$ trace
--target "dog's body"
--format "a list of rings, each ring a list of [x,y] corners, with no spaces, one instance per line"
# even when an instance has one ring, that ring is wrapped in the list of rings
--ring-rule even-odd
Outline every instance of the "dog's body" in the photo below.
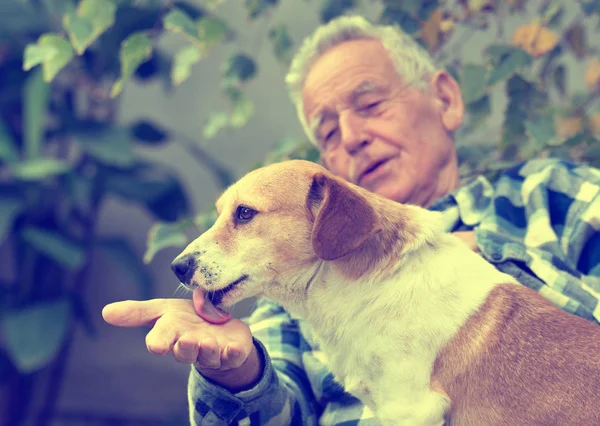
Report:
[[[454,426],[575,425],[600,425],[600,410],[594,409],[600,394],[600,327],[560,310],[535,292],[516,283],[513,278],[498,271],[457,238],[442,231],[439,213],[390,201],[332,176],[318,165],[301,161],[290,161],[255,170],[226,191],[217,203],[219,216],[214,226],[185,249],[178,261],[193,265],[187,284],[203,286],[217,302],[227,305],[261,293],[280,303],[288,312],[309,322],[336,378],[374,411],[383,424],[401,426],[450,425]]]

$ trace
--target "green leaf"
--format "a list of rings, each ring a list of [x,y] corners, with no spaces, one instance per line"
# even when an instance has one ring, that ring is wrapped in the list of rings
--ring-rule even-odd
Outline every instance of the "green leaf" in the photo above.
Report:
[[[23,69],[27,71],[37,65],[42,64],[44,75],[44,80],[48,82],[52,81],[58,72],[70,62],[74,55],[73,49],[68,41],[58,35],[52,34],[44,34],[38,39],[37,44],[30,44],[25,48]]]
[[[566,69],[564,65],[559,65],[554,71],[553,77],[554,83],[561,96],[566,96]]]
[[[167,131],[155,124],[150,121],[146,120],[141,120],[134,123],[131,127],[131,135],[139,141],[141,141],[150,145],[155,145],[160,144],[164,142],[168,139],[168,135]]]
[[[171,31],[182,34],[188,37],[193,41],[197,41],[199,36],[197,23],[182,10],[174,8],[164,17],[163,22],[165,28]]]
[[[228,33],[228,28],[226,22],[216,17],[204,16],[198,22],[198,38],[201,43],[200,46],[204,56],[208,51],[210,49],[223,40],[224,40]]]
[[[74,12],[76,9],[74,0],[43,0],[44,6],[51,16],[61,18],[68,14]]]
[[[564,14],[564,10],[563,6],[556,1],[549,2],[544,2],[545,9],[540,10],[540,13],[543,17],[543,21],[547,23],[546,26],[553,28],[557,28],[561,25]]]
[[[469,114],[469,120],[471,126],[476,126],[491,114],[491,104],[489,95],[485,95],[476,101],[471,103],[467,105],[467,110]]]
[[[399,25],[408,35],[414,35],[419,32],[421,28],[419,20],[414,16],[406,11],[402,6],[398,6],[395,4],[389,4],[383,11],[379,19],[379,23],[387,25]]]
[[[58,300],[56,301],[36,304],[17,311],[8,312],[1,320],[1,325],[7,351],[13,362],[22,373],[28,374],[40,369],[49,364],[54,358],[60,349],[66,337],[71,321],[71,308],[68,300]]]
[[[152,53],[152,40],[146,32],[142,31],[132,34],[122,42],[120,50],[121,74],[121,78],[114,84],[110,96],[115,97],[122,91],[124,83],[129,79],[140,65],[151,57]]]
[[[321,23],[325,24],[335,18],[342,15],[347,11],[356,7],[356,0],[325,0],[321,5],[319,12],[320,19]]]
[[[14,163],[19,160],[19,154],[14,141],[10,134],[8,129],[5,125],[2,119],[0,119],[0,162],[4,162],[9,164]]]
[[[9,198],[0,197],[0,244],[2,244],[7,234],[10,230],[12,226],[14,219],[24,208],[24,202],[20,199],[11,197]]]
[[[250,19],[255,19],[267,12],[270,7],[276,6],[279,2],[279,0],[246,0],[245,5]]]
[[[242,91],[236,88],[228,88],[227,94],[232,103],[232,110],[229,121],[230,126],[237,128],[244,126],[254,114],[254,104],[250,98]]]
[[[256,73],[256,62],[249,56],[242,53],[238,53],[231,56],[226,62],[224,66],[224,79],[242,82],[248,81],[254,77]]]
[[[200,61],[202,54],[198,47],[190,45],[181,49],[175,56],[173,65],[171,71],[171,79],[174,85],[179,85],[189,78],[191,74],[191,69],[193,65]]]
[[[577,59],[584,59],[588,50],[586,38],[585,28],[580,24],[574,24],[566,30],[564,37],[566,41],[567,46],[569,47]]]
[[[220,131],[225,128],[229,125],[229,116],[222,112],[217,112],[215,113],[211,113],[203,129],[203,136],[205,140],[209,140],[215,137],[218,133]]]
[[[88,18],[80,16],[74,12],[64,16],[63,25],[68,34],[69,39],[76,52],[80,55],[83,54],[87,47],[94,41],[93,37],[94,31],[92,22]]]
[[[463,66],[460,72],[460,81],[463,94],[463,99],[466,105],[478,100],[486,94],[487,85],[486,84],[486,67],[479,65],[467,64]]]
[[[160,220],[172,222],[188,214],[189,206],[186,194],[176,174],[164,166],[157,164],[139,163],[130,169],[113,171],[105,177],[105,186],[106,190],[121,197],[128,202],[144,203],[149,212]]]
[[[269,31],[268,36],[272,43],[275,56],[279,61],[286,64],[290,62],[293,56],[293,50],[292,52],[293,42],[288,32],[288,28],[285,24],[281,24],[275,26]]]
[[[78,6],[76,14],[66,14],[64,21],[64,27],[68,30],[70,39],[77,52],[81,54],[103,33],[114,24],[115,20],[116,6],[113,0],[81,0]]]
[[[587,1],[582,1],[578,2],[586,15],[599,14],[600,14],[600,0],[585,0]]]
[[[521,69],[531,64],[532,60],[531,56],[526,52],[519,48],[513,48],[513,50],[508,53],[501,56],[498,60],[496,64],[494,64],[490,72],[488,80],[488,85],[492,85],[498,82],[509,78]]]
[[[67,238],[63,235],[54,231],[48,231],[40,228],[32,227],[26,227],[21,230],[21,235],[24,241],[25,241],[37,250],[69,269],[75,270],[81,267],[85,260],[85,252],[79,244]]]
[[[130,132],[127,129],[119,127],[111,127],[96,131],[75,133],[75,138],[85,152],[99,162],[106,165],[124,168],[130,167],[134,164],[136,157],[133,150]]]
[[[139,257],[131,245],[125,239],[119,238],[102,238],[97,243],[97,247],[105,252],[121,265],[122,268],[130,275],[131,279],[139,285],[142,299],[149,299],[154,296],[153,283],[152,278],[144,264],[141,262]]]
[[[49,101],[50,89],[47,83],[43,79],[42,72],[38,70],[32,73],[27,79],[24,89],[24,127],[25,159],[33,159],[39,157],[41,150],[42,137],[45,126],[45,117]]]
[[[60,160],[49,158],[40,157],[40,158],[14,164],[11,167],[13,176],[23,181],[37,181],[44,180],[51,177],[61,175],[66,173],[72,168],[69,164]]]
[[[547,114],[535,120],[527,120],[525,123],[525,130],[527,135],[535,141],[537,147],[542,147],[552,144],[556,136],[554,119],[553,115]]]
[[[182,247],[186,245],[189,240],[184,232],[184,226],[180,223],[172,223],[158,222],[153,224],[148,234],[147,245],[146,251],[143,258],[144,263],[148,264],[160,250],[170,247]],[[192,224],[188,224],[189,227]]]

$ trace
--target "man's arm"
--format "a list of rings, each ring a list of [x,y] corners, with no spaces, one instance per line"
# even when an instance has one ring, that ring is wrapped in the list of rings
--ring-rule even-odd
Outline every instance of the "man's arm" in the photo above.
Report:
[[[257,360],[261,368],[260,377],[250,388],[244,387],[240,390],[230,383],[223,386],[216,383],[224,378],[199,373],[197,368],[192,368],[188,385],[188,393],[191,425],[213,424],[226,425],[233,421],[247,419],[249,425],[306,425],[317,424],[318,409],[307,377],[302,364],[302,347],[305,343],[296,323],[280,306],[262,299],[251,316],[245,321],[249,324],[253,335]]]

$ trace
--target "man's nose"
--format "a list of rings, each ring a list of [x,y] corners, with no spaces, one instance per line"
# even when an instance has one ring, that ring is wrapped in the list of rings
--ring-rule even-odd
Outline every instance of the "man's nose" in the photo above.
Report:
[[[358,116],[352,112],[348,111],[347,113],[340,116],[340,134],[342,145],[349,155],[354,155],[362,148],[368,144],[368,140],[363,129],[362,117]]]
[[[194,256],[190,254],[178,257],[172,262],[171,267],[172,270],[177,277],[181,283],[188,284],[192,277],[194,272],[194,265],[195,263]]]

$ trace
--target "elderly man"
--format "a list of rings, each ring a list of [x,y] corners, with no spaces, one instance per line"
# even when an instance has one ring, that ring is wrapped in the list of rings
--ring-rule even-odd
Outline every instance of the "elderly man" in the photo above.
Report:
[[[514,276],[523,284],[535,289],[565,310],[596,322],[600,319],[597,296],[600,292],[600,171],[588,167],[549,160],[529,162],[507,171],[493,186],[484,177],[461,187],[453,135],[463,121],[464,109],[460,87],[446,71],[436,69],[429,55],[398,28],[374,26],[359,17],[342,17],[328,23],[307,39],[292,63],[287,82],[300,119],[308,135],[321,151],[323,164],[334,173],[373,192],[399,202],[416,204],[444,212],[448,232],[455,232],[497,268]],[[149,351],[160,354],[172,353],[179,362],[193,364],[188,386],[191,424],[307,425],[312,424],[342,425],[377,424],[369,410],[338,386],[327,369],[306,325],[291,318],[281,307],[262,299],[246,323],[234,319],[222,325],[209,324],[195,314],[205,309],[204,316],[219,315],[195,295],[193,303],[185,300],[159,300],[115,303],[104,310],[106,320],[124,326],[155,325],[146,340]]]

